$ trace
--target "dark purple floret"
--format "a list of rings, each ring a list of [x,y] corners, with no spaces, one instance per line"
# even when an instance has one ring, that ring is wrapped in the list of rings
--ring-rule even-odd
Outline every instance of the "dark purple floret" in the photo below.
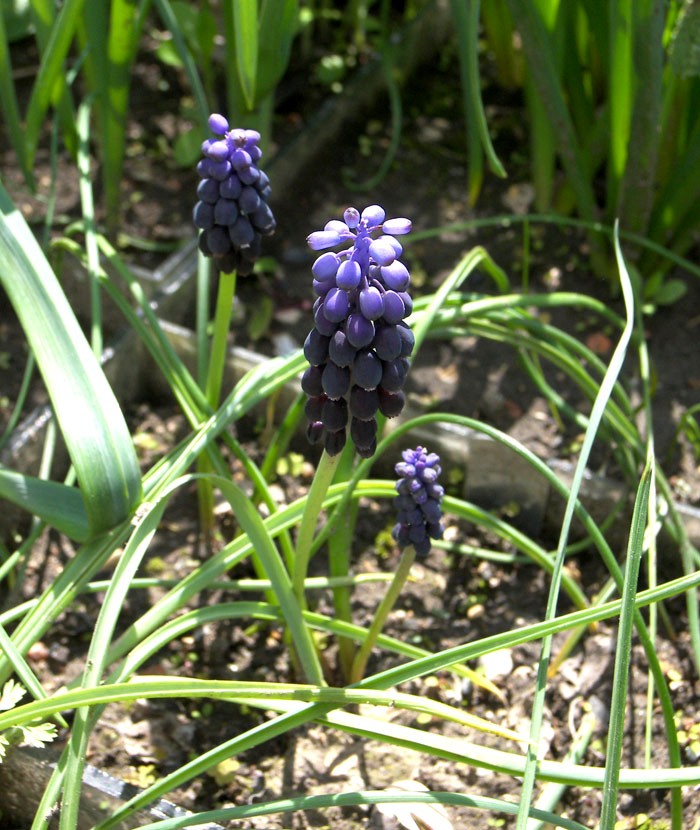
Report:
[[[347,403],[351,422],[350,436],[359,454],[367,458],[376,450],[377,412],[391,418],[400,414],[404,403],[402,389],[413,344],[413,334],[404,321],[413,309],[408,290],[410,279],[408,270],[399,259],[404,249],[395,237],[411,231],[411,221],[401,218],[386,220],[384,208],[373,204],[361,212],[351,207],[346,210],[342,220],[330,220],[322,230],[311,234],[307,240],[311,250],[320,251],[347,243],[349,247],[336,253],[327,251],[319,256],[312,266],[313,288],[318,297],[314,306],[315,329],[305,345],[305,356],[322,374],[306,375],[302,388],[310,395],[316,395],[316,378],[321,377],[324,396]],[[314,442],[322,441],[329,455],[341,451],[345,441],[345,430],[339,428],[337,419],[331,420],[329,407],[329,418],[309,417],[309,438]]]
[[[441,470],[439,456],[420,446],[413,450],[407,450],[402,453],[403,461],[396,465],[395,470],[399,478],[395,486],[398,494],[394,501],[397,512],[397,524],[393,527],[392,535],[402,550],[412,544],[418,556],[427,556],[431,546],[430,539],[441,539],[443,534],[441,503],[444,491],[438,480]]]
[[[236,271],[242,275],[251,274],[261,251],[261,238],[274,232],[276,223],[268,204],[270,190],[268,176],[257,167],[262,154],[258,144],[261,135],[254,130],[230,129],[227,119],[218,114],[211,114],[208,125],[215,137],[202,142],[203,159],[196,166],[200,179],[197,191],[198,201],[193,210],[194,225],[200,230],[199,247],[204,254],[213,258],[220,270],[226,272]]]

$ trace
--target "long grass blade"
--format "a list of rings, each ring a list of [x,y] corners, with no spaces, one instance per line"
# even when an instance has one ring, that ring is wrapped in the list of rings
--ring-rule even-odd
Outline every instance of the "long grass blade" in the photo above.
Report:
[[[26,182],[30,187],[34,186],[31,165],[27,156],[24,132],[22,128],[18,101],[13,80],[13,71],[8,40],[3,17],[0,13],[0,105],[11,145],[15,153]]]
[[[74,37],[77,22],[81,14],[85,0],[65,0],[51,29],[51,35],[44,51],[38,73],[33,86],[27,110],[25,127],[26,161],[30,168],[33,164],[41,132],[43,120],[52,101],[56,84],[61,83],[64,76],[64,69],[63,65]]]
[[[633,289],[623,262],[620,268],[621,287],[626,311],[626,323],[594,402],[580,453],[577,462],[561,528],[545,615],[546,620],[554,618],[560,590],[561,578],[566,548],[580,488],[594,441],[617,379],[621,370],[634,329],[635,319]],[[548,666],[552,649],[552,637],[544,637],[539,660],[535,694],[531,716],[530,747],[538,747],[544,713],[544,702],[547,685]],[[527,807],[531,801],[539,762],[537,749],[528,748],[517,824],[518,830],[525,829],[527,821]],[[619,253],[619,243],[616,235],[616,249]]]
[[[258,21],[258,2],[238,2],[232,1],[233,31],[234,39],[228,46],[233,49],[239,82],[248,109],[253,110],[256,104],[257,96],[258,44],[259,40]]]
[[[482,152],[486,157],[490,168],[493,173],[502,178],[506,177],[506,171],[493,146],[489,133],[481,95],[478,56],[480,1],[476,0],[468,4],[457,0],[451,0],[452,17],[454,22],[459,59],[462,94],[467,141],[468,163],[468,192],[470,204],[474,204],[479,194],[483,178]]]
[[[126,147],[127,116],[132,65],[135,57],[144,19],[143,11],[150,3],[135,4],[132,0],[113,0],[110,4],[110,15],[107,38],[107,62],[108,74],[103,78],[97,78],[100,85],[100,97],[105,103],[105,108],[100,148],[103,165],[103,180],[108,221],[115,227],[120,211],[120,196],[123,165]]]
[[[72,81],[70,73],[58,77],[53,91],[52,104],[56,107],[64,143],[69,153],[74,157],[77,147],[77,138],[75,126],[75,113],[69,87]],[[42,57],[50,41],[58,10],[57,5],[50,0],[29,0],[32,21],[40,54]]]
[[[632,116],[635,94],[634,40],[634,6],[638,4],[637,0],[612,0],[608,7],[610,38],[608,93],[610,120],[607,185],[607,201],[613,216],[619,216],[620,189],[629,157]]]
[[[75,541],[84,542],[89,538],[91,531],[85,506],[80,491],[60,483],[33,477],[0,466],[0,497],[20,507],[31,515],[38,517]]]
[[[635,598],[638,578],[643,549],[650,494],[654,473],[653,458],[643,471],[635,501],[628,543],[619,627],[616,646],[612,696],[606,753],[605,776],[602,791],[602,802],[600,820],[600,830],[614,830],[616,818],[619,774],[621,766],[622,743],[625,730],[625,719],[632,635],[634,624]]]
[[[258,55],[256,73],[256,96],[260,101],[273,92],[288,65],[292,44],[297,31],[299,6],[298,0],[264,0],[261,6],[259,16],[259,30],[261,34],[258,44]]]
[[[143,826],[143,830],[178,830],[183,827],[211,822],[248,821],[257,817],[267,815],[345,807],[367,807],[371,805],[404,805],[409,813],[412,806],[421,804],[432,805],[441,804],[488,811],[489,815],[502,813],[506,816],[515,814],[516,805],[501,799],[441,791],[400,793],[381,791],[362,791],[327,795],[317,795],[276,800],[250,806],[241,806],[203,812],[184,818],[167,819]],[[566,830],[587,830],[584,826],[573,820],[558,816],[546,810],[532,808],[531,817],[550,827]],[[488,818],[491,823],[502,819]]]
[[[79,713],[117,701],[130,701],[141,697],[154,699],[175,698],[206,698],[224,700],[235,704],[246,703],[255,706],[263,706],[283,701],[328,704],[335,708],[365,704],[422,713],[437,719],[451,722],[517,743],[525,742],[523,736],[509,729],[442,702],[393,690],[376,690],[361,688],[318,687],[314,685],[272,682],[225,681],[182,677],[157,677],[141,676],[126,683],[91,685],[83,684],[82,688],[35,701],[39,706],[27,704],[15,708],[3,718],[15,725],[23,725],[38,717],[55,716],[58,712],[74,709]],[[118,593],[117,589],[110,591],[110,599]],[[91,652],[97,655],[97,646]],[[73,735],[78,735],[75,725]],[[147,541],[142,538],[139,545]]]
[[[81,683],[84,689],[99,685],[106,667],[106,654],[131,583],[153,536],[157,529],[168,501],[168,496],[188,480],[184,479],[174,483],[157,504],[147,506],[120,557],[102,603],[88,651]],[[59,829],[64,830],[73,830],[79,823],[80,796],[87,744],[96,713],[89,708],[79,707],[75,713],[69,741],[65,751],[66,762]]]
[[[206,129],[207,120],[211,111],[204,87],[195,61],[189,49],[169,0],[151,0],[165,26],[170,32],[173,38],[173,44],[182,63],[194,97],[199,120],[203,129]]]
[[[239,524],[250,540],[256,555],[273,586],[273,592],[284,614],[299,659],[310,682],[320,685],[324,684],[323,674],[316,649],[301,613],[301,606],[294,592],[291,579],[264,523],[254,506],[237,485],[231,481],[220,477],[212,476],[211,481],[214,486],[218,487],[231,506]]]

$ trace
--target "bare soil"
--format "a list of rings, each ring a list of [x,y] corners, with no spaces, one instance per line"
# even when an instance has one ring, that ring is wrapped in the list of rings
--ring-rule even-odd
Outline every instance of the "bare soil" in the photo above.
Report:
[[[247,280],[239,287],[236,338],[270,354],[285,344],[300,345],[310,324],[311,297],[306,236],[352,204],[382,203],[390,216],[408,215],[416,230],[508,212],[529,199],[527,174],[517,157],[526,140],[519,101],[496,97],[489,105],[497,145],[514,177],[503,183],[488,179],[476,209],[467,207],[459,93],[448,54],[421,74],[420,96],[407,89],[401,147],[390,173],[367,193],[344,185],[343,170],[360,179],[373,175],[388,144],[388,116],[384,101],[362,123],[353,125],[304,171],[294,190],[274,195],[279,230],[267,249],[277,265],[260,280]],[[518,799],[520,782],[497,774],[437,760],[312,726],[232,760],[170,796],[181,807],[198,811],[288,795],[384,788],[403,780],[419,781],[429,788]],[[503,564],[435,549],[418,565],[387,627],[388,633],[429,648],[444,648],[543,619],[548,584],[541,570],[526,563]],[[478,417],[513,434],[545,459],[573,456],[577,432],[559,428],[543,398],[531,387],[510,348],[467,335],[449,343],[430,342],[413,365],[408,399],[431,408]],[[263,720],[264,715],[217,703],[142,701],[130,707],[109,707],[90,745],[90,764],[142,787],[199,753]],[[172,141],[181,127],[167,107],[179,97],[178,76],[152,60],[144,60],[133,81],[134,109],[124,187],[123,234],[168,244],[190,238],[189,213],[195,178],[162,155],[158,137]],[[647,335],[656,374],[654,426],[660,456],[680,498],[700,506],[699,465],[687,440],[673,441],[680,416],[700,400],[700,285],[689,276],[687,298],[647,319]],[[603,766],[616,630],[613,624],[600,624],[564,661],[550,684],[545,725],[547,757],[562,759],[586,707],[592,707],[600,719],[583,763]],[[181,638],[144,668],[144,672],[244,679],[292,678],[280,630],[233,622]],[[466,707],[475,714],[526,734],[539,649],[533,644],[514,649],[500,664],[482,666],[501,691],[501,700],[447,675],[426,678],[404,689]],[[408,254],[418,293],[433,291],[466,250],[482,244],[518,286],[523,268],[521,227],[515,226],[446,234],[411,245]],[[531,291],[560,289],[592,293],[617,306],[607,284],[594,277],[586,266],[586,241],[574,230],[533,225],[529,273]],[[28,656],[49,692],[79,676],[101,597],[81,597]],[[665,607],[671,627],[659,633],[658,648],[682,727],[700,723],[700,681],[692,662],[683,603],[675,600]],[[201,559],[194,494],[189,493],[172,506],[144,565],[144,574],[178,578]],[[398,554],[381,542],[392,517],[377,504],[364,503],[352,554],[356,572],[392,571]],[[166,450],[185,427],[174,409],[148,399],[131,412],[145,467]],[[339,809],[255,820],[256,828],[389,828],[397,825],[375,809]],[[8,418],[27,351],[5,300],[0,305],[0,427]],[[623,766],[643,766],[646,661],[640,646],[634,643]],[[49,532],[35,548],[24,583],[5,603],[33,597],[48,584],[72,552],[69,543]],[[636,816],[644,812],[658,830],[668,824],[669,792],[658,790],[620,795],[620,828],[635,827]],[[615,337],[599,320],[561,311],[555,321],[597,350],[603,359],[610,356]],[[7,150],[0,159],[2,179],[39,233],[46,203],[24,191]],[[599,791],[566,790],[561,806],[564,813],[593,829],[599,814]],[[79,214],[79,200],[71,163],[61,159],[57,213],[60,222]],[[568,563],[589,597],[602,586],[606,573],[598,560],[584,550]],[[480,548],[498,541],[448,516],[446,538]],[[353,597],[355,620],[367,624],[382,595],[382,585],[367,585]],[[307,460],[298,475],[281,474],[276,484],[280,499],[293,498],[308,485],[313,468]],[[264,297],[272,299],[272,320],[253,343],[244,326]],[[281,136],[303,129],[308,114],[293,98],[282,107]],[[124,626],[158,598],[156,591],[134,592],[124,610]],[[502,826],[473,811],[450,809],[453,827]],[[700,788],[684,790],[687,828],[700,827]],[[166,254],[145,253],[133,245],[124,251],[137,266],[152,267]],[[588,412],[589,405],[554,372],[552,379],[575,407]],[[502,741],[439,725],[448,734],[508,749]],[[431,731],[438,725],[389,710],[384,716]],[[662,730],[655,729],[653,762],[666,763]],[[47,155],[38,158],[38,178],[43,195],[49,186]],[[219,533],[226,540],[236,530],[232,518],[221,508]],[[476,272],[466,290],[492,291],[487,276]],[[596,456],[597,471],[611,472],[611,457],[603,448]],[[679,559],[671,553],[663,568],[671,576],[679,572]],[[332,614],[331,597],[318,594],[318,610]],[[173,98],[152,95],[166,82]],[[683,761],[698,764],[688,744]],[[626,381],[633,389],[635,369],[630,365]],[[370,670],[390,665],[384,656]],[[335,650],[328,651],[332,676]]]

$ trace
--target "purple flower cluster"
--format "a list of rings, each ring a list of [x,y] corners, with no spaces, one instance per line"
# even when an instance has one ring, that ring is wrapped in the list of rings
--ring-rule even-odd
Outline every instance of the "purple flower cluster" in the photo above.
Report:
[[[322,442],[327,454],[336,455],[344,448],[349,425],[351,438],[361,457],[370,457],[376,449],[377,412],[389,418],[399,415],[404,405],[403,387],[414,342],[413,333],[403,320],[412,313],[413,303],[408,291],[411,276],[399,258],[403,248],[395,237],[411,232],[411,221],[403,218],[386,220],[383,208],[373,204],[360,212],[352,206],[345,211],[343,220],[330,220],[321,231],[312,233],[307,240],[312,250],[319,251],[350,242],[350,247],[338,253],[328,251],[317,258],[312,267],[314,291],[318,296],[314,306],[315,326],[305,341],[304,353],[310,365],[303,375],[302,388],[308,396],[306,411],[308,422],[307,436],[312,443]]]
[[[399,479],[395,485],[398,495],[395,499],[395,505],[397,509],[397,523],[391,533],[402,550],[410,545],[414,547],[417,555],[426,556],[431,549],[430,539],[439,539],[443,536],[441,501],[445,490],[437,481],[441,471],[439,456],[420,446],[413,450],[405,450],[402,454],[403,461],[394,466]]]
[[[256,165],[263,154],[258,145],[260,134],[255,130],[230,129],[227,121],[222,115],[212,114],[209,119],[209,126],[215,137],[204,141],[202,145],[203,159],[198,163],[197,171],[201,179],[197,189],[198,200],[193,211],[193,222],[200,231],[199,246],[204,255],[213,257],[220,270],[227,272],[236,271],[242,275],[250,274],[261,250],[261,237],[273,233],[276,223],[268,202],[270,189],[268,176]]]

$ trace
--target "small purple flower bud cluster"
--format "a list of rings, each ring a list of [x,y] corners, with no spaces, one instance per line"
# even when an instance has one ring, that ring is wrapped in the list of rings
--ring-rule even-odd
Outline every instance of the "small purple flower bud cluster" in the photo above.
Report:
[[[322,442],[327,454],[337,455],[345,445],[348,427],[357,452],[363,457],[370,457],[376,449],[377,412],[390,418],[401,414],[405,400],[402,390],[414,344],[413,332],[403,320],[412,313],[413,305],[409,292],[410,274],[398,258],[404,249],[394,237],[411,232],[411,220],[400,218],[385,220],[385,212],[379,205],[373,205],[360,212],[351,206],[344,212],[344,221],[330,220],[321,231],[312,233],[307,240],[312,250],[319,251],[350,241],[350,247],[338,253],[328,251],[320,256],[312,266],[314,292],[318,295],[314,307],[315,326],[304,343],[304,353],[310,365],[302,377],[302,389],[308,396],[306,411],[308,422],[307,435],[312,443]]]
[[[402,454],[403,461],[394,466],[396,473],[400,477],[395,486],[398,494],[394,501],[398,512],[397,523],[393,529],[392,534],[401,550],[412,544],[418,556],[426,556],[430,550],[430,539],[441,539],[443,534],[441,502],[445,489],[437,483],[441,470],[439,456],[419,446],[414,450],[405,450]]]
[[[235,271],[244,276],[250,274],[261,251],[261,237],[274,233],[276,222],[268,203],[270,188],[268,176],[256,165],[263,154],[258,145],[260,134],[255,130],[229,129],[228,121],[222,115],[212,114],[209,119],[209,126],[215,137],[204,141],[202,145],[203,159],[198,163],[197,171],[201,179],[197,189],[198,200],[193,211],[193,222],[200,231],[199,247],[206,256],[213,257],[220,270],[227,272]]]

